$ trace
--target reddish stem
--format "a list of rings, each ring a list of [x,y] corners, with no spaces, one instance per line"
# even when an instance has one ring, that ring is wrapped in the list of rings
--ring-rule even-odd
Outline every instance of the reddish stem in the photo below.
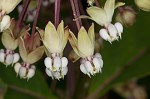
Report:
[[[34,19],[32,30],[31,39],[33,39],[36,27],[37,21],[39,14],[41,3],[42,0],[38,0],[38,4],[36,12],[36,15]]]
[[[23,5],[23,8],[20,15],[19,14],[19,18],[16,28],[18,28],[22,22],[24,18],[26,12],[29,4],[30,2],[30,0],[26,0]]]
[[[74,0],[70,0],[71,5],[73,13],[75,19],[78,18],[76,10],[74,3]],[[81,26],[79,20],[76,20],[76,25],[78,30],[80,30]]]
[[[55,0],[55,26],[57,29],[59,22],[60,10],[60,4],[61,0]]]

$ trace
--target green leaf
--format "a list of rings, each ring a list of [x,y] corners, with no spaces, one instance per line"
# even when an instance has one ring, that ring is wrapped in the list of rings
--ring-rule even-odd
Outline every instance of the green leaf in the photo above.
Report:
[[[56,98],[49,89],[47,84],[45,80],[39,70],[37,68],[35,76],[28,81],[24,79],[20,79],[18,75],[18,77],[16,77],[16,74],[13,67],[7,67],[7,69],[4,65],[0,64],[0,77],[8,87],[9,88],[12,90],[17,91],[16,94],[17,96],[18,94],[18,92],[28,95],[32,96],[36,98],[49,99],[49,98],[56,99]],[[11,93],[10,91],[9,93]]]

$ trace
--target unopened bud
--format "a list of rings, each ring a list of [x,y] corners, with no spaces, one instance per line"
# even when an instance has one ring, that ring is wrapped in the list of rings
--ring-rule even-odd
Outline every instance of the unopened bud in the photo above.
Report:
[[[126,7],[119,7],[118,10],[116,17],[116,21],[121,23],[125,26],[131,26],[135,23],[136,19],[136,14],[134,10],[130,7],[128,6],[124,6]]]
[[[135,3],[141,10],[148,11],[149,13],[150,9],[150,0],[135,0]]]

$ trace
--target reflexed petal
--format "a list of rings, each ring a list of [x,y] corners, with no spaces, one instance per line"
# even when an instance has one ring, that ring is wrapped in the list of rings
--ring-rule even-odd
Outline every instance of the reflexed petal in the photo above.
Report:
[[[99,32],[100,36],[105,40],[107,41],[110,40],[110,35],[109,37],[108,33],[106,29],[101,29]]]
[[[73,62],[75,62],[81,57],[77,55],[73,49],[69,54],[69,59]]]
[[[125,5],[125,3],[123,2],[117,2],[115,5],[115,9],[118,7]]]
[[[13,63],[15,63],[19,61],[20,57],[18,53],[14,53],[16,54],[13,54],[14,60],[13,58]]]
[[[63,50],[59,48],[61,48],[60,43],[59,35],[58,34],[54,26],[51,22],[48,22],[48,23],[45,28],[44,38],[43,42],[46,47],[47,49],[48,47],[48,50],[52,53],[57,53],[55,52],[60,53],[61,50]]]
[[[109,24],[112,20],[113,14],[114,14],[115,4],[115,0],[107,0],[104,6],[104,9],[107,15],[107,17],[109,21]]]
[[[64,22],[62,20],[61,22],[58,26],[57,31],[60,41],[63,42],[64,38]]]
[[[80,68],[81,72],[85,74],[87,74],[87,72],[84,65],[82,64],[81,63]]]
[[[44,39],[44,30],[41,29],[37,27],[36,28],[39,33],[42,40]]]
[[[3,0],[2,4],[1,5],[1,10],[2,8],[5,12],[6,11],[7,14],[14,10],[14,8],[23,0]]]
[[[37,48],[30,53],[28,54],[27,59],[28,60],[24,61],[30,64],[32,64],[36,62],[43,56],[44,52],[44,46],[41,46]]]
[[[19,71],[21,67],[21,64],[20,63],[16,63],[14,66],[14,69],[18,76]]]
[[[21,78],[22,78],[26,76],[26,73],[27,71],[25,67],[21,67],[19,70],[20,79]]]
[[[21,57],[24,62],[26,62],[27,58],[27,53],[24,42],[22,38],[20,38],[19,41],[19,52]]]
[[[79,56],[78,46],[77,42],[78,44],[78,42],[75,36],[72,31],[69,30],[70,35],[69,36],[69,41],[73,49],[76,53],[79,57],[80,55]]]
[[[18,44],[18,40],[16,38],[16,40],[11,36],[10,31],[11,30],[5,30],[2,34],[2,39],[1,37],[2,42],[6,49],[15,50],[17,48]]]
[[[62,49],[63,51],[66,45],[69,37],[69,28],[66,28],[64,33],[66,34],[64,34],[63,43]]]
[[[104,26],[107,22],[108,24],[108,21],[106,13],[103,9],[93,6],[88,8],[87,7],[87,12],[90,16],[92,20],[96,22],[98,24],[102,26]]]
[[[2,18],[2,21],[0,23],[0,29],[1,33],[2,31],[7,29],[8,28],[9,28],[11,21],[10,16],[6,15]]]
[[[66,57],[62,57],[61,59],[62,63],[62,68],[65,67],[67,67],[68,63],[68,59]]]
[[[13,58],[14,60],[13,55],[9,54],[6,56],[6,61],[5,59],[6,65],[9,65],[13,63]]]
[[[60,57],[55,57],[54,60],[54,64],[53,65],[57,72],[59,70],[62,64],[61,61]]]
[[[48,68],[52,69],[52,59],[50,57],[46,57],[48,58],[45,58],[44,63],[47,69]]]
[[[81,27],[80,31],[79,29],[78,38],[78,47],[80,56],[84,58],[85,57],[87,57],[93,55],[94,51],[94,48],[90,39],[85,29],[83,28],[85,27]]]
[[[90,39],[93,45],[94,48],[95,44],[95,34],[94,29],[94,25],[93,22],[90,28],[89,27],[88,34]]]

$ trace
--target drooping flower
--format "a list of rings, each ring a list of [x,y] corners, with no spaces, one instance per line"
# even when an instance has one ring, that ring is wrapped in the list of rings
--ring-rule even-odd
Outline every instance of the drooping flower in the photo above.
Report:
[[[110,42],[110,43],[114,41],[114,40],[118,40],[119,36],[121,39],[121,33],[123,32],[123,28],[122,24],[118,22],[113,25],[111,22],[112,22],[112,18],[114,13],[115,8],[119,7],[120,6],[124,5],[125,4],[120,2],[115,5],[115,0],[107,0],[104,6],[104,8],[96,7],[97,6],[92,6],[88,8],[86,9],[88,10],[86,10],[89,15],[90,16],[80,16],[80,18],[86,18],[90,19],[94,21],[98,24],[105,27],[105,28],[100,30],[99,33],[101,37],[105,40]]]
[[[2,31],[7,29],[7,27],[8,29],[11,23],[11,19],[9,15],[6,15],[13,11],[16,6],[22,1],[20,0],[0,0],[0,32],[2,32]]]
[[[29,25],[27,26],[23,26],[16,28],[15,27],[17,23],[15,20],[12,20],[11,23],[10,28],[4,31],[3,31],[1,39],[3,46],[4,44],[5,49],[1,49],[0,54],[0,62],[4,63],[7,67],[9,65],[13,64],[12,65],[17,62],[18,62],[20,58],[19,54],[14,52],[14,51],[18,46],[18,38],[22,35],[27,31],[29,31],[30,27],[29,29]]]
[[[63,51],[66,45],[68,39],[69,33],[68,28],[64,29],[64,23],[62,20],[61,22],[58,26],[57,31],[54,25],[50,22],[49,21],[45,28],[45,31],[42,30],[38,28],[37,29],[39,32],[41,36],[41,38],[45,47],[45,51],[48,57],[46,59],[45,57],[44,63],[46,67],[46,70],[45,70],[48,76],[52,77],[53,80],[54,78],[59,80],[61,78],[65,78],[63,77],[67,74],[68,70],[67,63],[68,65],[68,60],[67,58],[62,56],[63,55]]]
[[[81,26],[81,30],[80,28],[78,35],[78,39],[76,38],[74,34],[70,31],[69,41],[73,49],[78,56],[79,56],[78,59],[81,57],[82,58],[81,61],[80,69],[83,73],[88,75],[90,78],[90,76],[95,74],[99,72],[101,72],[101,70],[103,66],[103,61],[101,55],[98,53],[97,53],[94,55],[95,38],[94,29],[94,24],[92,24],[88,31],[88,34],[86,31],[83,26],[82,28]]]
[[[30,36],[30,35],[27,31],[26,34],[22,37],[20,37],[19,42],[19,52],[21,57],[23,61],[22,63],[16,63],[14,67],[15,71],[17,74],[18,76],[19,74],[20,78],[23,78],[28,80],[34,76],[35,72],[35,66],[31,64],[33,64],[39,60],[42,56],[44,52],[44,46],[41,46],[40,38],[38,33],[33,34],[35,35]]]

